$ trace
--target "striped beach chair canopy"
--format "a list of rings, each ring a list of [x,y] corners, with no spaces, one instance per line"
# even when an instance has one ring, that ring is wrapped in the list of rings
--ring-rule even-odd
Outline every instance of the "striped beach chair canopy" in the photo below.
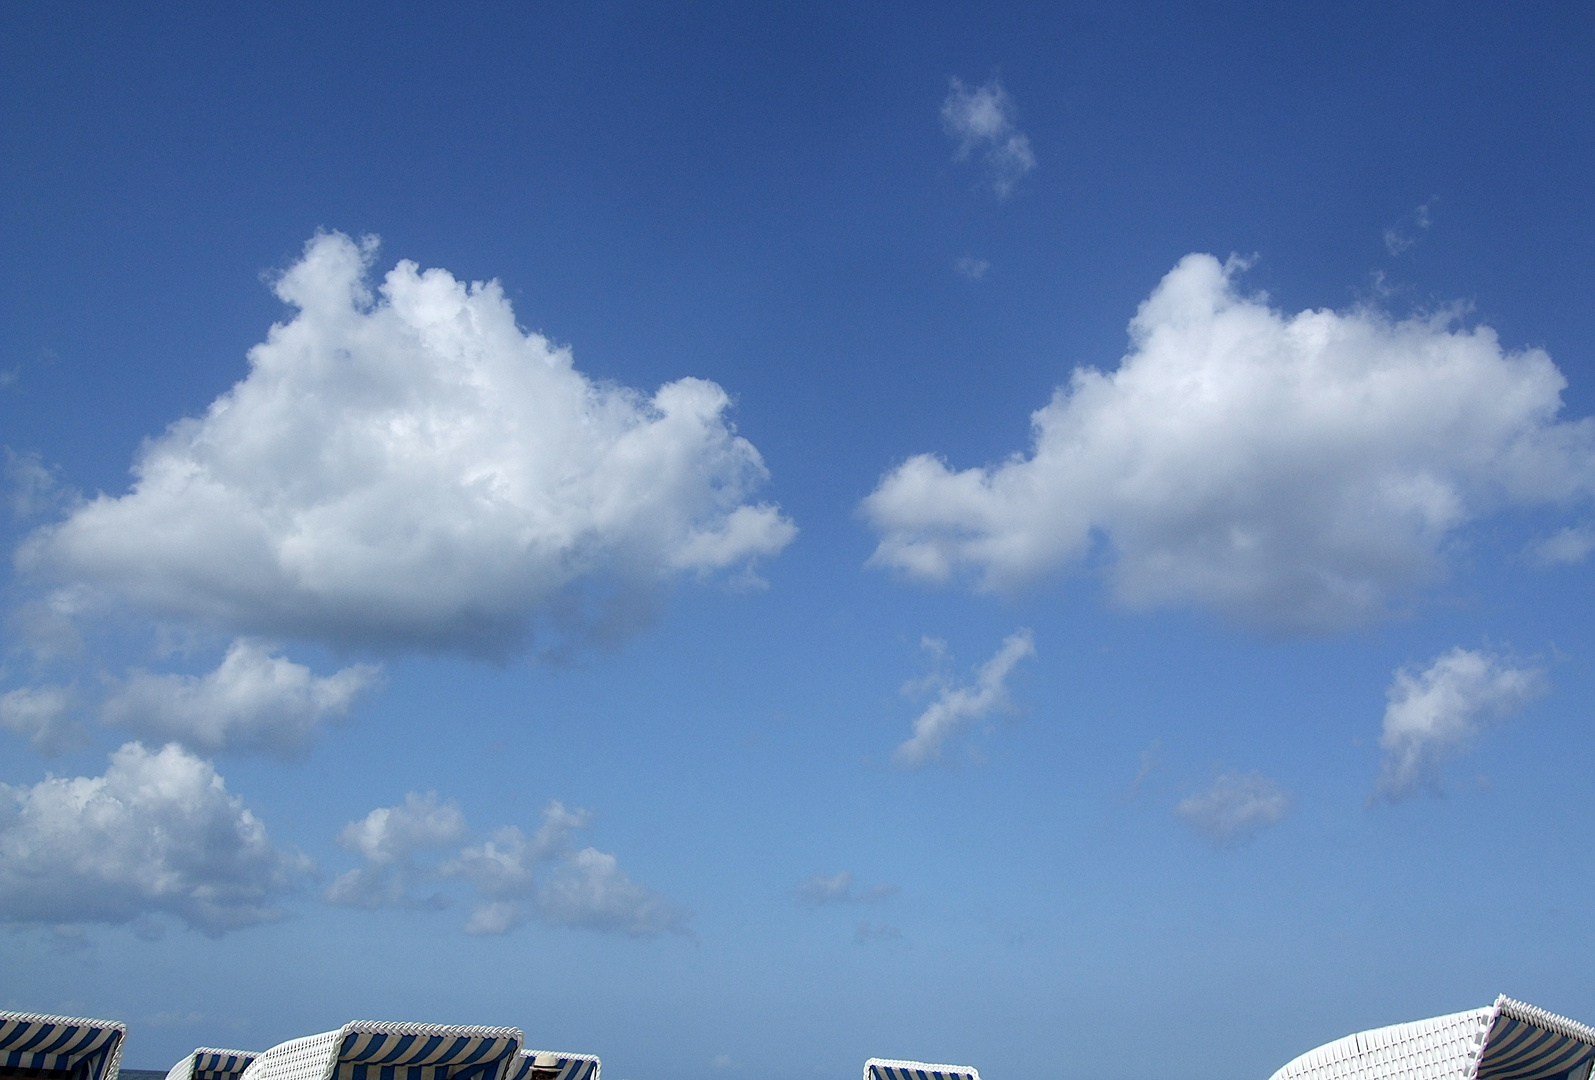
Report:
[[[600,1080],[601,1064],[599,1057],[595,1055],[559,1052],[522,1050],[506,1074],[505,1080]]]
[[[863,1080],[980,1080],[978,1070],[973,1067],[900,1060],[870,1058],[864,1066]]]
[[[240,1080],[242,1074],[258,1055],[254,1052],[201,1047],[177,1063],[167,1074],[166,1080]]]
[[[116,1080],[126,1031],[125,1025],[119,1022],[0,1011],[0,1077],[31,1077],[49,1080]]]
[[[244,1071],[240,1080],[505,1080],[505,1072],[518,1055],[524,1037],[518,1028],[354,1021],[337,1030],[282,1043],[260,1054]]]
[[[1588,1080],[1595,1057],[1595,1029],[1504,996],[1488,1007],[1352,1034],[1303,1054],[1275,1072],[1270,1080]]]

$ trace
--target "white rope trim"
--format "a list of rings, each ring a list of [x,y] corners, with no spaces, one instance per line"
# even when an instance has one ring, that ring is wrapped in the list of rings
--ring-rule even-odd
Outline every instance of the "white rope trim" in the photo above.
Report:
[[[1498,997],[1494,1006],[1498,1013],[1595,1046],[1595,1028],[1541,1008],[1508,997],[1503,994]]]
[[[103,1029],[113,1029],[125,1035],[127,1028],[124,1022],[100,1020],[89,1018],[6,1011],[0,1011],[0,1023],[13,1021],[31,1023],[40,1022],[56,1024],[66,1024],[93,1027]]]
[[[514,1027],[437,1024],[364,1020],[355,1020],[347,1023],[340,1029],[339,1034],[385,1034],[439,1036],[478,1038],[515,1038],[518,1042],[524,1038],[522,1030]]]

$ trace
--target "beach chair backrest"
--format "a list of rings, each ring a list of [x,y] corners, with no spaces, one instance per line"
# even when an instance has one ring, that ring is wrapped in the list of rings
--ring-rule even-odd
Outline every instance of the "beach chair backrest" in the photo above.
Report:
[[[601,1080],[601,1062],[597,1055],[561,1052],[524,1050],[520,1053],[506,1075],[505,1080]]]

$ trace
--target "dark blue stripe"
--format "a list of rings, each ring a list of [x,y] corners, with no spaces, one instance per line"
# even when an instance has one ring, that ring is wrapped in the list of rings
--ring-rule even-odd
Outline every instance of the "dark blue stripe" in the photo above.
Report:
[[[27,1052],[41,1042],[49,1038],[50,1034],[55,1030],[55,1025],[49,1024],[39,1024],[33,1036],[16,1048],[16,1052]]]
[[[405,1057],[405,1053],[416,1040],[416,1035],[403,1035],[398,1037],[393,1049],[374,1061],[379,1064],[390,1064],[401,1060]],[[384,1075],[381,1080],[392,1080],[391,1075]]]
[[[495,1039],[483,1039],[478,1047],[458,1064],[472,1064],[497,1047],[499,1040]],[[504,1056],[500,1053],[494,1055],[495,1059]]]

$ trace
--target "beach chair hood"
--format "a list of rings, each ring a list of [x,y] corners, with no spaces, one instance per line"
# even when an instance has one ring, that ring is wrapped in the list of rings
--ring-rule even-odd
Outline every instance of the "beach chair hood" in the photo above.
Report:
[[[1351,1034],[1303,1054],[1276,1071],[1270,1080],[1588,1080],[1595,1057],[1595,1029],[1585,1025],[1501,995],[1492,1006]]]
[[[244,1071],[240,1080],[501,1080],[520,1049],[524,1037],[518,1028],[354,1021],[337,1030],[282,1043],[260,1054]]]
[[[70,1073],[71,1080],[117,1080],[126,1028],[121,1022],[0,1011],[0,1068],[7,1070],[27,1069]]]
[[[864,1065],[863,1080],[980,1080],[978,1070],[974,1067],[889,1059],[871,1058]]]

